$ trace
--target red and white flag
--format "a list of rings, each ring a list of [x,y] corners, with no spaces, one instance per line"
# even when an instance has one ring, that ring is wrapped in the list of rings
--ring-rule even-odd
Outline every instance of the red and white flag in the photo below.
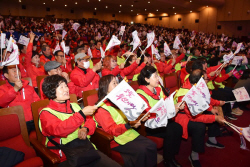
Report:
[[[236,52],[235,50],[234,54],[235,56],[238,52],[239,53],[240,50],[242,46],[242,43],[238,43],[237,45]]]
[[[93,57],[90,47],[88,49],[88,56],[90,56],[92,58]]]
[[[114,46],[122,44],[121,43],[120,39],[119,41],[118,38],[114,35],[112,35],[112,37],[107,46],[105,50],[105,52],[110,49],[110,48]]]
[[[74,23],[72,26],[73,29],[77,32],[77,31],[80,26],[80,24],[78,23]]]
[[[151,33],[147,33],[147,45],[145,49],[145,50],[151,46],[154,41],[155,35],[153,30]]]
[[[172,53],[167,43],[165,41],[164,46],[164,52],[165,56],[168,56],[172,54]]]
[[[64,29],[63,28],[63,25],[61,24],[53,24],[53,25],[55,29],[55,31],[60,30]]]
[[[177,35],[174,42],[173,47],[175,49],[180,49],[179,44],[180,46],[181,42],[178,35]]]
[[[56,51],[61,50],[59,43],[58,42],[53,52],[54,55]]]
[[[62,33],[62,41],[67,33],[67,31],[63,30]]]
[[[139,37],[138,38],[138,33],[136,30],[132,33],[133,41],[129,44],[134,46],[133,47],[132,53],[133,51],[134,53],[134,51],[140,44],[141,43]]]
[[[14,42],[13,44],[13,51],[10,55],[5,61],[1,63],[1,66],[6,66],[15,65],[19,64],[19,56],[18,47]]]

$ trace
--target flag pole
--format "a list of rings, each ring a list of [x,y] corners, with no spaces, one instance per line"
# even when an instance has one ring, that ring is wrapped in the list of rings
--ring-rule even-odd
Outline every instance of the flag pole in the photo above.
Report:
[[[137,122],[141,122],[143,118],[144,119],[150,112],[149,111]]]
[[[4,56],[2,55],[2,43],[1,43],[1,63],[3,59],[2,58]],[[1,31],[1,39],[2,39],[2,31]],[[1,42],[2,42],[2,41]]]
[[[17,65],[16,63],[16,68],[18,79],[19,81],[18,69]]]
[[[226,101],[225,103],[237,102],[237,100],[233,101]]]
[[[231,69],[232,72],[236,69],[237,65],[237,63],[234,68],[233,69],[232,71]]]

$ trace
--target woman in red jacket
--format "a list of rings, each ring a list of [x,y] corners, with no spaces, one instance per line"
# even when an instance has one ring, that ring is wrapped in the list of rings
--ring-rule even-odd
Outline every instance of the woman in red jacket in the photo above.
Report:
[[[110,143],[111,148],[116,151],[120,153],[124,161],[124,167],[152,167],[156,166],[157,154],[156,144],[150,140],[141,135],[136,131],[132,128],[138,128],[141,124],[140,122],[132,123],[127,121],[124,117],[125,117],[116,105],[114,105],[111,101],[107,99],[95,113],[94,117],[100,128],[111,135],[114,136],[114,140]],[[106,75],[100,79],[99,85],[98,96],[99,102],[117,86],[116,76],[111,75]]]
[[[32,51],[33,47],[33,42],[35,35],[34,33],[30,33],[30,43],[28,45],[26,55],[25,62],[24,64],[26,65],[27,75],[31,78],[32,82],[34,88],[37,89],[38,85],[37,87],[36,77],[38,76],[45,75],[45,71],[43,66],[40,65],[40,60],[39,56],[37,52]]]
[[[69,166],[67,159],[64,153],[60,150],[56,148],[50,148],[56,145],[51,143],[48,137],[53,137],[53,140],[56,142],[64,145],[73,142],[76,140],[80,141],[83,140],[89,140],[90,136],[94,133],[96,126],[91,116],[97,108],[96,106],[87,106],[82,109],[77,103],[71,103],[69,100],[70,97],[66,79],[64,77],[57,75],[52,75],[45,78],[42,87],[44,93],[50,100],[49,105],[40,112],[39,119],[39,128],[42,133],[46,138],[45,145],[47,147],[59,157],[61,161],[60,167],[65,166]],[[90,166],[95,167],[101,167],[99,166],[108,167],[113,166],[117,167],[121,166],[115,162],[105,155],[99,151],[97,151],[101,158],[89,163]],[[84,166],[82,162],[80,166]]]
[[[144,62],[133,71],[127,75],[126,76],[129,81],[133,81],[132,80],[134,76],[134,75],[139,74],[141,70],[145,67],[147,62],[148,62],[148,58],[146,56],[144,59]],[[131,65],[135,62],[136,62],[137,58],[135,54],[131,55],[130,56],[127,60],[124,67],[125,67],[125,68],[130,66]],[[124,72],[122,70],[121,75],[124,76]]]
[[[175,159],[175,155],[178,154],[181,142],[182,131],[182,127],[177,123],[170,119],[174,116],[174,115],[169,118],[168,117],[168,122],[167,127],[161,127],[154,129],[147,128],[145,129],[147,134],[147,136],[152,136],[162,138],[164,139],[163,144],[163,157],[165,162],[164,162],[166,166],[176,167],[180,166],[178,163]],[[155,68],[151,66],[146,66],[141,72],[139,76],[138,77],[138,84],[140,85],[136,92],[148,105],[149,107],[143,112],[147,112],[161,99],[166,99],[168,95],[159,85],[159,76]],[[149,119],[153,119],[156,118],[155,113],[151,113]],[[176,113],[180,109],[177,109],[178,104],[176,104],[176,109]]]
[[[217,110],[205,111],[201,114],[195,115],[197,116],[192,116],[187,106],[188,105],[185,105],[184,110],[178,113],[175,119],[176,122],[180,124],[183,128],[183,132],[182,137],[186,139],[187,139],[190,134],[192,137],[192,152],[190,156],[189,157],[190,163],[191,161],[192,166],[199,167],[201,166],[199,159],[199,153],[205,152],[204,145],[205,134],[206,128],[206,124],[208,127],[208,136],[209,138],[206,144],[208,147],[223,148],[225,147],[217,141],[215,137],[219,135],[220,133],[219,124],[217,123],[222,123],[225,121],[223,117],[218,115],[215,115],[219,112]],[[182,92],[186,90],[187,91],[191,88],[193,84],[197,83],[202,76],[203,74],[206,78],[207,77],[201,70],[197,69],[197,70],[192,71],[187,82],[185,82],[181,89],[177,92],[178,102],[181,102],[183,97],[184,97],[185,93],[180,93],[182,90]],[[213,102],[218,105],[220,104],[219,100],[218,102]],[[207,78],[204,79],[207,80]]]
[[[139,63],[139,59],[138,59],[131,65],[125,68],[124,67],[124,63],[121,63],[118,67],[116,59],[114,56],[109,55],[104,58],[103,63],[104,69],[102,71],[102,76],[105,76],[111,74],[115,76],[117,76],[121,75],[123,77],[124,77],[134,71],[137,67]],[[123,72],[122,75],[121,74],[121,72]]]

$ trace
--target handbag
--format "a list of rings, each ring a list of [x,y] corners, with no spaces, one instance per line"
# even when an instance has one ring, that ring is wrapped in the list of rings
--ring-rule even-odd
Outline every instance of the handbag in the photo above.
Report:
[[[83,140],[81,140],[78,138],[64,145],[65,144],[60,144],[54,141],[53,138],[55,138],[51,136],[47,138],[49,139],[49,141],[57,147],[56,149],[61,149],[65,155],[67,159],[67,166],[72,167],[77,167],[90,164],[91,163],[101,158],[97,151],[93,146],[91,142],[87,139]],[[54,149],[56,148],[54,147],[49,147],[47,148]]]

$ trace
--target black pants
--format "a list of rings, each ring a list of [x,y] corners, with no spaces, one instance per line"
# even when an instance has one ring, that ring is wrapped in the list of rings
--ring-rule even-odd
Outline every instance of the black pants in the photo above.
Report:
[[[120,153],[124,161],[124,167],[153,167],[157,165],[157,148],[155,143],[149,139],[148,139],[145,137],[140,135],[135,139],[133,141],[129,142],[124,145],[121,145],[114,148],[112,149]]]
[[[149,136],[153,136],[157,137],[164,138],[163,149],[163,156],[164,160],[166,160],[174,158],[175,155],[178,154],[182,138],[182,136],[183,130],[181,125],[171,120],[167,120],[169,121],[167,125],[167,127],[158,128],[154,129],[146,128],[147,135]]]
[[[220,128],[218,123],[216,122],[212,122],[214,123],[207,124],[201,122],[197,122],[189,121],[188,126],[188,133],[192,138],[192,151],[194,151],[200,153],[204,152],[204,141],[206,128],[206,124],[208,126],[208,137],[215,137],[220,135]],[[203,114],[208,113],[206,110]]]
[[[109,157],[98,150],[97,149],[98,154],[102,157],[99,160],[95,161],[92,163],[91,164],[82,166],[83,167],[121,167],[118,163],[109,158]],[[67,162],[65,161],[61,163],[57,166],[60,167],[68,167],[67,164]]]
[[[214,90],[212,91],[212,95],[211,97],[217,100],[228,101],[234,101],[235,99],[235,98],[232,92],[232,88],[226,87],[224,89],[218,88],[218,90]],[[227,103],[222,106],[222,107],[224,115],[227,116],[231,115],[231,110],[232,112],[231,105],[230,103]],[[234,106],[235,108],[237,107],[237,103],[236,102]]]
[[[33,120],[26,122],[26,124],[28,133],[29,135],[31,131],[35,130],[35,128],[34,121]]]

